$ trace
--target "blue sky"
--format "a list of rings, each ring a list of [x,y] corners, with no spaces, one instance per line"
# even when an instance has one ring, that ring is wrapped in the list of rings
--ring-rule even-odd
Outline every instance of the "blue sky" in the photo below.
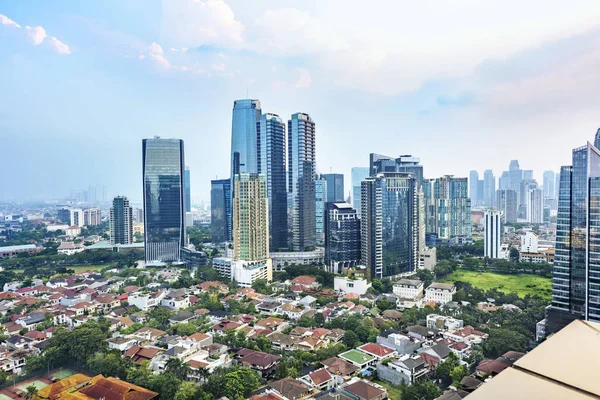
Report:
[[[187,163],[192,169],[192,197],[209,199],[210,179],[228,177],[232,101],[247,96],[260,99],[265,112],[275,112],[285,119],[297,111],[308,112],[317,123],[317,161],[320,172],[344,172],[348,184],[351,166],[366,166],[370,151],[391,155],[410,154],[420,156],[428,178],[448,174],[467,176],[470,169],[493,169],[497,176],[515,157],[541,181],[542,172],[570,162],[571,149],[591,140],[600,124],[600,4],[596,0],[564,2],[555,0],[505,1],[460,0],[452,1],[252,0],[117,0],[98,2],[0,0],[0,168],[2,180],[0,200],[60,197],[93,184],[106,184],[110,194],[125,194],[135,201],[141,198],[141,138],[157,135],[185,139]]]

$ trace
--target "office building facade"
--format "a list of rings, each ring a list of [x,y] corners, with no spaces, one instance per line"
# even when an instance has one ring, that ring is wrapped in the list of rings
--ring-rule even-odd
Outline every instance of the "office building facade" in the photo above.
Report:
[[[82,209],[70,209],[70,225],[72,226],[76,226],[81,227],[85,226],[84,221],[84,214]]]
[[[231,179],[223,179],[219,180],[211,180],[211,227],[212,243],[220,243],[232,241],[232,227],[233,221],[232,217],[231,192]]]
[[[359,217],[361,212],[360,208],[361,200],[361,182],[369,176],[369,167],[353,167],[351,170],[352,197],[352,207],[356,210]]]
[[[332,173],[328,174],[322,174],[327,183],[327,191],[326,202],[332,202],[341,203],[345,202],[344,197],[344,174],[339,174]]]
[[[372,278],[379,278],[394,276],[405,272],[414,271],[418,263],[418,209],[417,180],[412,174],[388,172],[378,174],[363,181],[361,185],[361,254],[362,264],[370,269]]]
[[[486,170],[484,173],[484,177],[483,182],[484,180],[483,201],[485,206],[490,207],[494,207],[495,203],[496,195],[496,179],[494,175],[492,170]]]
[[[478,195],[479,175],[477,171],[473,170],[469,172],[469,197],[471,198],[471,202],[473,206],[477,206],[479,201]]]
[[[544,212],[543,191],[538,188],[533,188],[528,191],[527,206],[527,218],[528,222],[535,224],[540,224],[544,222]]]
[[[546,333],[554,333],[574,319],[583,319],[600,322],[600,248],[600,178],[600,151],[588,141],[586,145],[573,150],[572,166],[561,167],[560,177],[556,240],[552,287],[552,303],[547,309]]]
[[[324,176],[320,174],[315,181],[315,204],[316,242],[317,246],[323,246],[325,241],[325,224],[327,209],[327,199],[328,183]]]
[[[378,154],[372,153],[370,155],[370,169],[369,173],[371,177],[384,172],[397,172],[410,173],[415,179],[419,189],[423,183],[423,167],[420,163],[420,158],[410,155],[402,155],[396,158]]]
[[[315,137],[315,124],[308,114],[302,113],[295,113],[288,122],[288,177],[287,181],[288,187],[288,229],[290,233],[290,247],[295,251],[310,251],[316,247],[315,184],[316,172]]]
[[[151,139],[142,139],[143,195],[145,254],[146,264],[162,264],[180,260],[180,250],[185,244],[186,233],[185,226],[184,170],[184,142],[179,139],[163,139],[158,136]]]
[[[266,113],[261,115],[257,125],[256,133],[258,146],[257,151],[258,158],[257,165],[257,172],[265,177],[266,181],[267,195],[269,202],[269,220],[270,246],[272,250],[287,249],[288,245],[287,196],[286,181],[286,135],[285,124],[277,114]]]
[[[190,171],[189,167],[185,166],[184,177],[184,184],[185,204],[185,208],[186,212],[191,212],[191,198],[190,177]]]
[[[329,272],[336,273],[342,273],[344,268],[354,268],[360,263],[361,257],[361,238],[360,233],[361,227],[357,212],[348,203],[327,203],[325,242],[325,260],[326,268]]]
[[[555,198],[555,175],[554,171],[548,170],[543,172],[543,186],[544,198]]]
[[[84,225],[87,226],[97,226],[102,224],[102,219],[101,210],[97,208],[92,208],[90,209],[86,209],[83,211],[84,221]]]
[[[508,189],[502,189],[497,191],[496,206],[497,210],[502,213],[502,223],[517,223],[518,219],[518,203],[517,194],[514,190]]]
[[[489,258],[496,259],[500,258],[500,252],[502,243],[501,226],[501,220],[500,213],[497,211],[494,210],[485,212],[484,217],[484,256]]]
[[[113,203],[110,212],[110,241],[111,245],[122,244],[129,244],[133,243],[134,236],[133,227],[133,210],[129,203],[128,197],[123,196],[118,196],[113,199]]]

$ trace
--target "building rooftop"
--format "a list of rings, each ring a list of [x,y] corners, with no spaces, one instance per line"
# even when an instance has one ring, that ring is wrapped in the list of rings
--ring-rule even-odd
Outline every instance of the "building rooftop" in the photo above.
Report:
[[[29,244],[25,245],[21,245],[7,246],[0,247],[0,252],[16,251],[23,250],[33,249],[37,248],[35,244]]]
[[[375,357],[371,355],[367,354],[364,353],[354,349],[353,349],[346,352],[339,354],[339,358],[346,359],[360,365],[372,361]]]
[[[598,378],[597,364],[600,357],[600,323],[576,320],[541,344],[491,380],[469,395],[470,400],[484,399],[488,400],[505,399],[517,400],[524,399],[545,399],[566,400],[591,399],[600,397],[600,382]]]
[[[442,283],[436,282],[434,282],[430,284],[427,289],[434,289],[451,290],[456,287],[453,285],[455,284]]]

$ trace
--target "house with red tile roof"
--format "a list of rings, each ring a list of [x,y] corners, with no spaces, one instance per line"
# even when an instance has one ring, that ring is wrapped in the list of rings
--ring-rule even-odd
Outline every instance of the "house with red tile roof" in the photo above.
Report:
[[[143,361],[152,360],[157,354],[162,353],[165,349],[154,347],[147,347],[133,346],[127,350],[124,354],[124,356],[139,364],[141,364]]]
[[[299,379],[306,383],[310,386],[317,389],[322,390],[326,390],[330,389],[334,386],[335,382],[334,378],[326,368],[321,368],[310,373]]]
[[[316,278],[305,275],[302,275],[295,278],[290,281],[292,285],[298,285],[303,287],[306,289],[314,289],[319,287],[321,285],[317,282]]]
[[[393,356],[397,354],[395,351],[387,347],[374,343],[367,343],[363,345],[356,349],[362,352],[374,356],[377,360],[381,360],[385,358]]]

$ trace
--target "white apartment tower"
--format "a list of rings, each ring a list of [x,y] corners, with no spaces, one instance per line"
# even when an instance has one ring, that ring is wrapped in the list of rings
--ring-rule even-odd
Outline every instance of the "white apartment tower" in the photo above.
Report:
[[[484,245],[484,256],[494,259],[500,258],[500,251],[502,242],[501,233],[501,216],[500,212],[493,210],[495,211],[487,211],[484,216],[484,230],[485,234]]]

